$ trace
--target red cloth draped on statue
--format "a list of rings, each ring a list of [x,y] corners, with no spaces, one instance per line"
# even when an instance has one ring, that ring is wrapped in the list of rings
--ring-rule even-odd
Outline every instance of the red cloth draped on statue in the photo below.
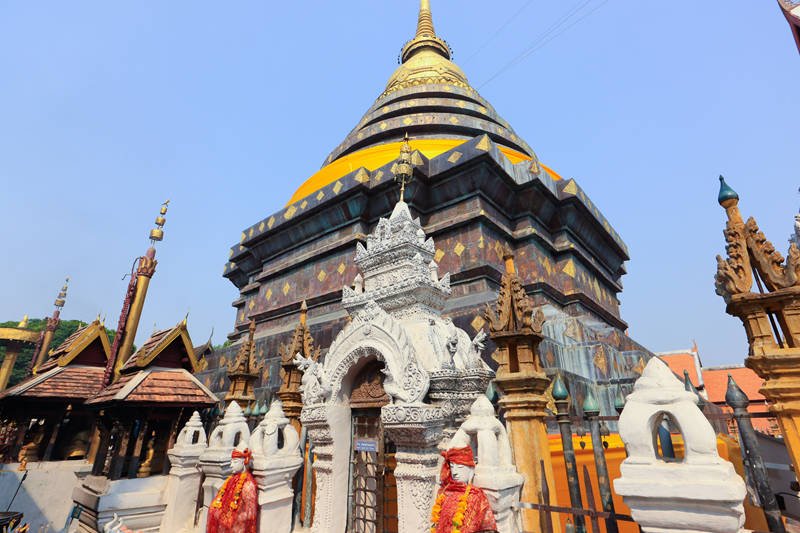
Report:
[[[258,489],[254,478],[247,468],[252,455],[249,450],[241,452],[234,450],[232,458],[243,458],[245,463],[244,470],[227,478],[212,502],[208,512],[207,533],[257,533],[258,511]]]
[[[495,531],[497,527],[491,507],[484,493],[480,488],[473,485],[456,481],[451,477],[450,462],[473,467],[475,466],[473,453],[470,447],[449,449],[442,453],[444,460],[440,475],[440,488],[438,492],[431,519],[431,533],[475,533],[485,531]]]

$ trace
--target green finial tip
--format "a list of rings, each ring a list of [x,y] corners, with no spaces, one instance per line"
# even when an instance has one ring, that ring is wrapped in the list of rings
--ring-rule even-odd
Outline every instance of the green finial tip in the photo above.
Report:
[[[563,401],[568,399],[569,395],[568,391],[563,381],[560,372],[556,377],[553,384],[552,395],[555,400],[559,401]]]
[[[583,410],[585,414],[594,413],[599,413],[600,409],[599,405],[591,389],[587,389],[587,393],[583,405]]]
[[[738,201],[739,197],[737,193],[725,182],[724,177],[720,175],[719,177],[720,183],[720,188],[718,198],[718,202],[722,205],[729,200],[734,200]]]

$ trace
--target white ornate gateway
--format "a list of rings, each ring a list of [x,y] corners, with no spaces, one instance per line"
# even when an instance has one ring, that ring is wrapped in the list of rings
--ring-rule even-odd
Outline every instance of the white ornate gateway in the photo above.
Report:
[[[419,221],[412,218],[406,203],[399,201],[389,219],[381,219],[365,246],[358,244],[355,259],[361,273],[343,292],[343,305],[353,320],[338,334],[322,364],[296,357],[296,363],[305,373],[302,383],[303,407],[301,419],[314,445],[316,486],[313,532],[340,533],[347,531],[388,531],[397,527],[401,533],[419,533],[427,530],[438,476],[438,446],[453,433],[466,416],[473,401],[485,392],[493,373],[481,359],[482,334],[473,339],[441,314],[450,293],[449,274],[439,279],[433,239],[427,239]]]

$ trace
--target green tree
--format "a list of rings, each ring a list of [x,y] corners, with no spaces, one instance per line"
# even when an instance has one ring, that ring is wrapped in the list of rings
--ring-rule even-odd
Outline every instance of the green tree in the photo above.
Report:
[[[19,354],[10,378],[9,386],[12,386],[21,381],[27,376],[27,372],[33,353],[34,347],[30,346],[23,349]],[[54,333],[53,339],[49,349],[54,349],[59,346],[71,335],[81,327],[86,326],[86,322],[75,320],[61,320]],[[46,319],[29,319],[28,325],[28,329],[34,331],[41,331],[45,329],[46,325]],[[0,327],[17,327],[20,321],[15,321],[0,322]],[[115,334],[115,330],[106,329],[109,338],[109,342],[113,344],[113,339]],[[5,358],[5,349],[0,347],[0,353]]]

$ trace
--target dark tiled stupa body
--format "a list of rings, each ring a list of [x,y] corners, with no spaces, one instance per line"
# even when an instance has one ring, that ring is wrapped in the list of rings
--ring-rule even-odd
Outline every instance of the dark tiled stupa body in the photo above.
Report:
[[[256,352],[266,363],[256,391],[260,399],[272,397],[280,385],[279,345],[289,342],[299,319],[301,301],[308,301],[308,324],[323,355],[347,319],[340,302],[342,285],[351,285],[357,273],[353,259],[357,242],[363,242],[380,217],[388,217],[400,194],[391,171],[404,133],[409,133],[415,166],[414,178],[404,196],[414,215],[419,216],[426,234],[435,240],[439,274],[450,272],[453,290],[445,311],[459,327],[473,333],[484,327],[484,306],[495,301],[504,265],[504,247],[514,250],[516,267],[536,305],[543,306],[547,319],[540,355],[546,368],[563,371],[577,406],[582,405],[586,387],[594,387],[604,414],[612,414],[617,382],[627,391],[652,354],[625,334],[626,324],[620,317],[618,298],[628,250],[619,236],[574,179],[562,179],[539,162],[534,152],[468,83],[442,48],[421,31],[404,49],[404,61],[383,93],[347,138],[328,156],[322,170],[305,183],[288,206],[245,229],[238,244],[233,246],[223,274],[240,290],[233,304],[237,311],[231,346],[207,356],[209,366],[198,377],[221,397],[228,388],[226,369],[246,335],[251,317],[257,321]],[[490,364],[493,347],[490,342],[484,354]]]

